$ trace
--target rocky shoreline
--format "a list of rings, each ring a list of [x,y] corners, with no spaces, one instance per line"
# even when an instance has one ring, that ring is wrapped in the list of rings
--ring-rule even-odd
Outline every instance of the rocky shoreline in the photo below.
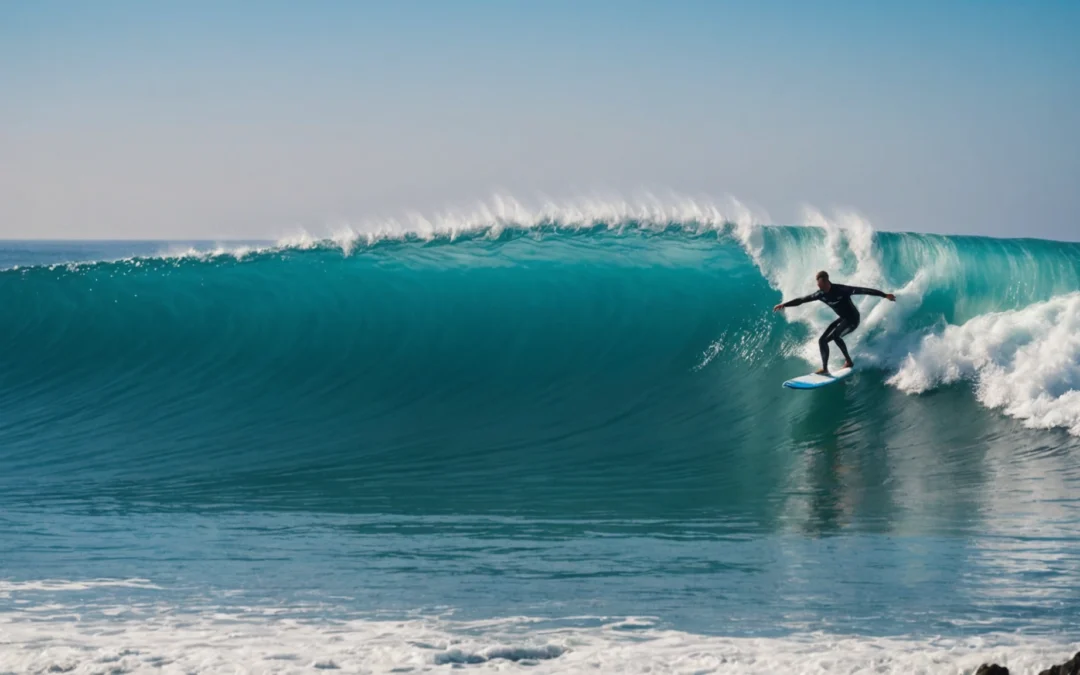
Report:
[[[1080,675],[1080,651],[1069,660],[1062,664],[1053,666],[1040,672],[1039,675]],[[1010,672],[1008,668],[997,664],[984,664],[976,670],[975,675],[1009,675]]]

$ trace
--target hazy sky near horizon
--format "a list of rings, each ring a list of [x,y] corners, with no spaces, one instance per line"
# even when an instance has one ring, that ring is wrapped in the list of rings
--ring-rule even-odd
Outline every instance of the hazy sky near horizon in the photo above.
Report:
[[[646,190],[735,197],[767,211],[775,223],[799,222],[802,205],[858,209],[879,229],[1080,239],[1080,2],[711,2],[565,1],[249,2],[65,2],[0,2],[0,238],[193,238],[268,237],[386,214],[466,206],[493,194],[574,198],[600,191],[632,196]]]

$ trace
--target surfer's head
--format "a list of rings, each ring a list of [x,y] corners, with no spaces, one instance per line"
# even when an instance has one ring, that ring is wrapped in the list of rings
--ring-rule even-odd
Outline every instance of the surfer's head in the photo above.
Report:
[[[819,271],[816,276],[816,280],[818,288],[823,291],[828,291],[831,286],[828,273],[825,271]]]

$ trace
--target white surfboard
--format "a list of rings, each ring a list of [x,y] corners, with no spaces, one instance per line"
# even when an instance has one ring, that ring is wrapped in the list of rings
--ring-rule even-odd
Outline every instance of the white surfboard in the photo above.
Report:
[[[797,377],[784,382],[783,386],[787,388],[798,389],[813,389],[823,387],[834,383],[847,377],[852,372],[852,368],[845,367],[831,372],[827,375],[810,374]]]

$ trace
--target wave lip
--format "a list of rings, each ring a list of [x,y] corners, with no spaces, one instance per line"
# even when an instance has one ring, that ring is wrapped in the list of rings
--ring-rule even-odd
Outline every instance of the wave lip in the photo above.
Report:
[[[538,229],[571,230],[602,229],[620,229],[628,225],[653,229],[675,226],[690,227],[699,231],[720,230],[730,226],[741,232],[747,232],[755,226],[768,222],[768,217],[731,197],[724,199],[698,198],[672,193],[662,196],[646,193],[631,200],[612,196],[583,198],[561,201],[544,199],[530,205],[511,196],[497,195],[487,202],[480,202],[469,208],[444,210],[428,216],[414,211],[405,216],[366,220],[354,225],[340,225],[330,237],[321,239],[303,231],[280,239],[278,244],[302,248],[316,246],[321,241],[331,241],[347,253],[362,245],[371,245],[380,241],[413,238],[428,241],[439,238],[455,239],[464,235],[479,235],[496,238],[508,230],[528,231]]]

